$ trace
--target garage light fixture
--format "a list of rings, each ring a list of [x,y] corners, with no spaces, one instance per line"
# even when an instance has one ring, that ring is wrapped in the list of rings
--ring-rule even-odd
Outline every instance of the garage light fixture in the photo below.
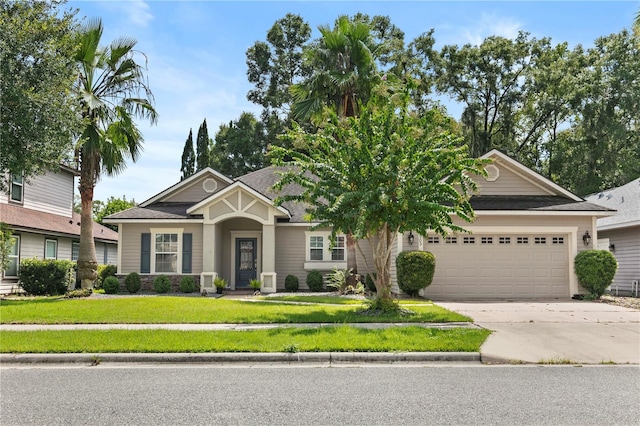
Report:
[[[413,245],[415,237],[414,236],[412,233],[412,231],[411,230],[408,236],[408,241],[409,245]]]
[[[592,239],[588,231],[588,229],[582,237],[584,245],[587,246],[591,243],[591,239]]]

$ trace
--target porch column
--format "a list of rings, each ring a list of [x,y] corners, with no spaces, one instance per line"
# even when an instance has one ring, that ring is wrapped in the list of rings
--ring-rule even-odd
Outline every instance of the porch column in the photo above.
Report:
[[[218,274],[215,271],[215,259],[216,253],[215,254],[216,241],[216,224],[203,224],[203,242],[202,240],[203,247],[202,253],[203,259],[202,270],[200,282],[200,291],[206,290],[208,292],[215,292],[215,288],[213,282]]]
[[[275,225],[271,224],[269,225],[263,225],[262,234],[262,272],[260,275],[260,279],[262,283],[261,293],[272,293],[276,292],[275,252]]]

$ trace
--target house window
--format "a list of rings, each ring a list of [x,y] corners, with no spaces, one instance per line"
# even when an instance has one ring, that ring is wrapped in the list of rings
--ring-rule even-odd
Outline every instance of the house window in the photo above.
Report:
[[[178,271],[177,265],[178,261],[178,234],[170,233],[159,233],[155,235],[155,272],[172,272],[174,273]]]
[[[528,244],[528,237],[517,237],[517,244]]]
[[[57,256],[58,240],[46,239],[45,242],[45,256],[44,254],[45,259],[57,259]]]
[[[322,261],[323,259],[323,236],[310,236],[310,246],[309,259],[313,261],[313,260]]]
[[[564,237],[553,237],[552,240],[552,244],[564,244]]]
[[[445,244],[457,244],[457,237],[446,237],[445,240]]]
[[[491,237],[482,237],[481,240],[481,244],[493,244],[493,238]]]
[[[12,175],[11,179],[10,196],[10,200],[15,202],[19,202],[19,203],[23,202],[23,190],[24,182],[22,176],[18,176]]]
[[[334,246],[332,250],[331,261],[344,261],[346,257],[345,256],[345,236],[337,236]]]
[[[546,237],[535,237],[534,242],[536,244],[546,244]]]
[[[475,244],[475,237],[463,237],[463,244]]]
[[[72,247],[71,260],[73,261],[77,261],[79,257],[79,252],[80,246],[79,242],[75,241],[72,242]]]
[[[440,243],[440,239],[439,236],[431,236],[430,238],[429,236],[427,240],[428,244],[438,244]]]
[[[10,237],[10,243],[11,245],[7,257],[8,263],[7,267],[4,272],[4,277],[17,277],[19,268],[20,248],[20,237],[15,235]]]
[[[510,244],[511,242],[510,237],[499,237],[499,244]]]

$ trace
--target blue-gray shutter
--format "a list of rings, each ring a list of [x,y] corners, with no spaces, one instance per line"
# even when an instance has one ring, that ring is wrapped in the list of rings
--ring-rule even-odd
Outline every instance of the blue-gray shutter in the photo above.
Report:
[[[140,273],[150,273],[151,238],[151,233],[141,233],[141,256]]]
[[[192,233],[183,233],[182,256],[182,273],[192,273]]]

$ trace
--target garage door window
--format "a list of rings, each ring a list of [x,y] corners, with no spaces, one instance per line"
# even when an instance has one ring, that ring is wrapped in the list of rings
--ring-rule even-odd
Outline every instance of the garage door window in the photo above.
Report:
[[[510,237],[499,237],[499,244],[510,244],[511,242],[511,241]]]
[[[517,237],[517,244],[528,244],[529,242],[528,237]]]
[[[463,237],[463,244],[475,244],[475,237]]]
[[[440,238],[437,236],[431,236],[430,238],[429,236],[427,240],[428,244],[439,244],[440,242]]]
[[[481,237],[481,244],[493,244],[493,237]]]
[[[553,237],[552,242],[552,244],[564,244],[564,237]]]
[[[447,244],[457,244],[457,237],[446,237],[445,242]]]
[[[535,244],[546,244],[546,237],[535,237],[535,241],[534,239]]]

